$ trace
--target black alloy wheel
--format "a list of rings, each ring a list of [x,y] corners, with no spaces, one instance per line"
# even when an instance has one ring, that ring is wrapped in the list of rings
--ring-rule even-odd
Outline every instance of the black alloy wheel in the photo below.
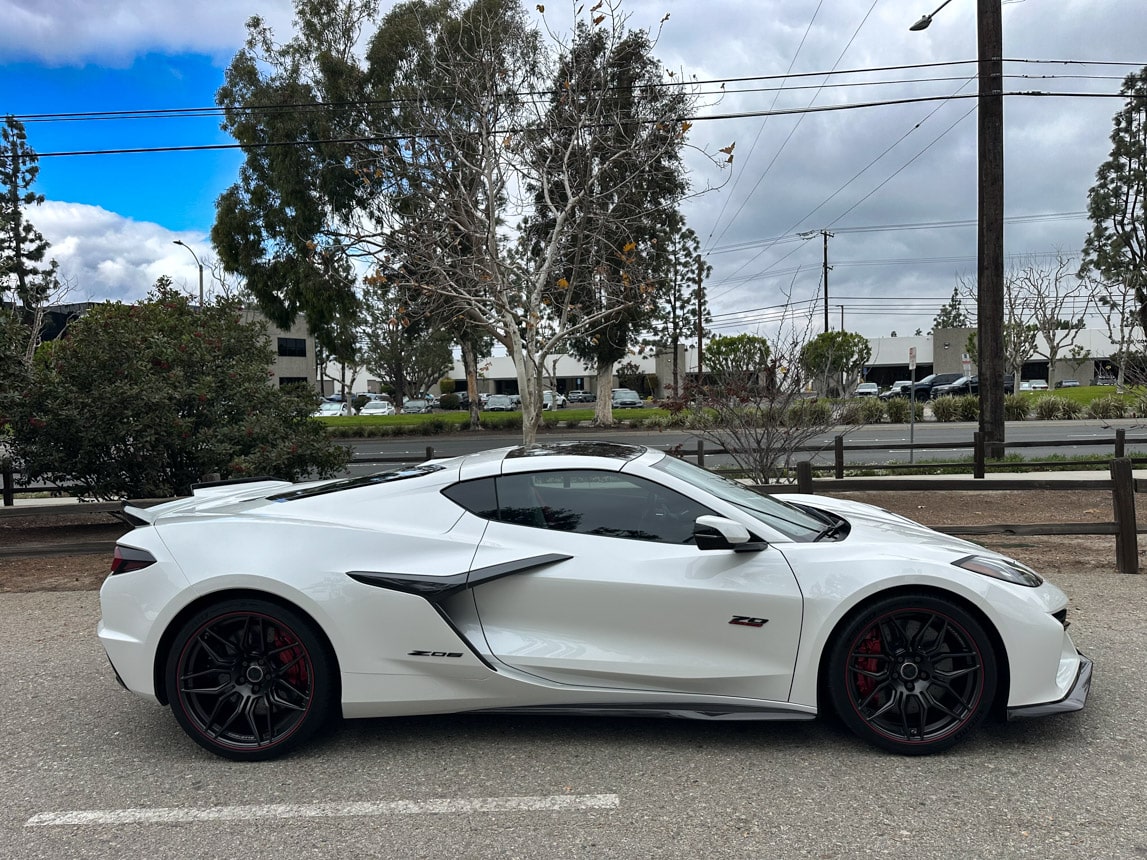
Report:
[[[167,662],[166,689],[173,714],[187,734],[204,748],[229,759],[251,761],[268,759],[287,752],[313,735],[326,720],[332,696],[334,669],[324,646],[309,622],[296,613],[268,601],[246,599],[225,601],[209,607],[186,622],[173,643]]]
[[[984,718],[993,703],[997,680],[996,659],[990,640],[977,620],[959,607],[928,595],[895,597],[879,601],[851,620],[838,637],[829,662],[829,688],[838,715],[858,736],[884,749],[909,756],[943,751],[964,739]]]

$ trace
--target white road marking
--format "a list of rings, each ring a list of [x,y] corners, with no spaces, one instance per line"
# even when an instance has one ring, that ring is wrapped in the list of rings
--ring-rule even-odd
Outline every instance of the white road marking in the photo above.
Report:
[[[246,821],[262,819],[324,818],[424,814],[446,814],[525,811],[530,812],[612,809],[619,807],[619,799],[617,794],[602,794],[459,799],[440,799],[397,801],[331,803],[299,805],[283,804],[232,806],[200,808],[145,808],[54,812],[38,813],[25,823],[25,827],[48,826],[107,825],[198,822],[211,821]]]

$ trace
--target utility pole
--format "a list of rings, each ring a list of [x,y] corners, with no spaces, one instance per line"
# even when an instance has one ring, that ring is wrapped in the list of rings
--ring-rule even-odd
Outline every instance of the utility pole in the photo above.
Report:
[[[979,428],[989,458],[1003,457],[1005,440],[1003,335],[1004,329],[1004,155],[1002,47],[1002,13],[1000,0],[977,0],[978,114],[978,196],[977,321],[979,392]],[[925,15],[910,27],[911,32],[929,28],[935,15],[952,0],[945,0],[931,15]]]
[[[1003,457],[1005,439],[1003,333],[1004,301],[1004,253],[1003,230],[1004,202],[1004,155],[1002,75],[1002,13],[1000,0],[978,0],[978,148],[979,158],[978,211],[978,252],[977,269],[980,430],[988,448],[988,457]]]
[[[824,295],[824,330],[826,333],[830,330],[829,317],[829,287],[828,274],[831,268],[828,263],[828,239],[835,236],[826,230],[821,231],[823,242],[823,273]]]

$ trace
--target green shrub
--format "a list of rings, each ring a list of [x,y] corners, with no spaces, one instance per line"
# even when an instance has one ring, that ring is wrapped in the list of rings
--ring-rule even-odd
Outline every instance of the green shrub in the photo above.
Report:
[[[482,419],[482,425],[488,429],[501,430],[520,430],[522,425],[522,418],[520,413],[514,412],[509,413],[484,413]]]
[[[460,408],[461,404],[460,397],[456,394],[452,393],[448,393],[442,395],[439,401],[440,408],[444,410],[456,410]]]
[[[785,417],[786,423],[791,426],[814,426],[830,424],[832,420],[832,405],[830,401],[821,399],[798,400],[790,406]]]
[[[931,410],[934,417],[937,421],[946,422],[956,421],[960,417],[959,406],[954,398],[949,396],[943,396],[932,401]]]
[[[1005,420],[1018,421],[1026,420],[1029,416],[1031,406],[1029,397],[1023,395],[1011,394],[1004,397],[1004,408]]]
[[[879,423],[885,419],[886,414],[885,405],[883,401],[876,397],[865,397],[860,401],[861,405],[861,415],[862,423],[868,424]]]
[[[1061,398],[1060,413],[1060,419],[1077,419],[1082,418],[1086,410],[1083,404],[1079,401],[1068,398]]]
[[[1124,417],[1126,409],[1123,399],[1118,395],[1110,395],[1098,398],[1090,402],[1087,407],[1087,413],[1089,417],[1099,419],[1111,419]]]
[[[958,408],[961,421],[974,421],[978,420],[979,414],[979,399],[978,395],[963,395],[955,398]]]
[[[1034,403],[1034,411],[1037,418],[1041,420],[1055,420],[1061,417],[1063,398],[1052,395],[1046,395],[1035,398]]]
[[[862,404],[861,400],[859,398],[847,400],[838,401],[839,406],[838,423],[845,425],[856,425],[864,423],[863,417]]]
[[[543,422],[546,428],[551,429],[557,428],[561,419],[557,413],[553,412],[549,412],[547,413],[543,413]]]
[[[908,398],[898,397],[888,398],[885,405],[890,423],[908,423],[910,419],[912,403]],[[921,406],[918,402],[916,405],[916,416],[918,420],[921,413]]]

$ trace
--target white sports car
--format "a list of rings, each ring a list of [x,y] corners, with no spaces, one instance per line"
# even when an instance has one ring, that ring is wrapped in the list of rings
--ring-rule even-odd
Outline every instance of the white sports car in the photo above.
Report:
[[[197,487],[193,496],[147,508],[125,508],[139,526],[121,539],[101,595],[99,635],[118,677],[129,690],[169,706],[190,737],[212,752],[240,761],[271,758],[304,742],[335,713],[355,717],[480,711],[613,714],[714,719],[810,719],[829,705],[863,739],[900,754],[931,753],[958,743],[988,715],[1033,716],[1082,709],[1090,686],[1091,665],[1066,634],[1066,595],[1021,563],[871,506],[816,496],[764,496],[658,451],[608,442],[563,442],[482,452],[367,477],[296,485],[272,480]]]

